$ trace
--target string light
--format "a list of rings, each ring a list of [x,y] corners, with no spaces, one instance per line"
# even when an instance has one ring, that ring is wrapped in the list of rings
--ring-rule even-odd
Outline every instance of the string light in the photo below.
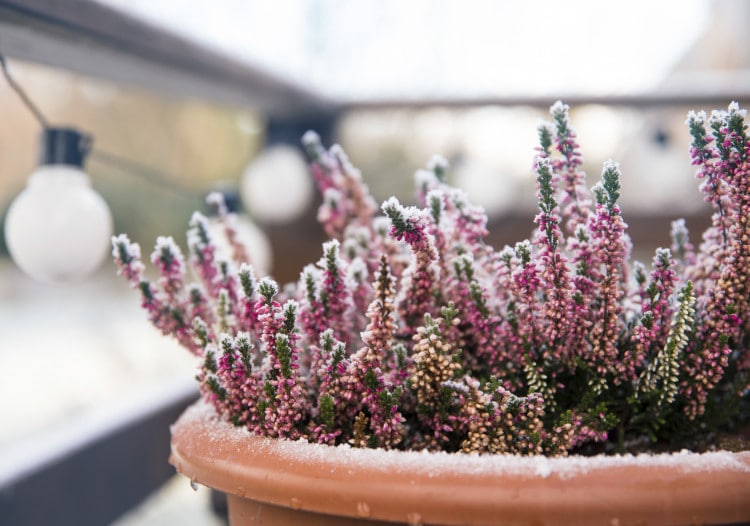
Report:
[[[105,259],[111,247],[112,218],[105,200],[91,188],[90,177],[82,170],[87,159],[145,180],[154,185],[197,202],[201,201],[201,193],[174,183],[169,175],[135,161],[101,149],[93,149],[93,138],[72,128],[53,127],[10,73],[4,56],[0,53],[0,66],[6,81],[39,123],[42,129],[39,165],[29,177],[26,188],[12,201],[5,218],[5,238],[10,255],[19,268],[38,281],[64,281],[82,278],[94,272]],[[248,217],[236,211],[238,234],[253,253],[259,265],[269,272],[272,262],[270,243],[264,233]]]
[[[39,165],[29,177],[26,188],[12,201],[5,219],[5,239],[10,255],[21,270],[39,281],[63,281],[81,278],[94,272],[105,259],[112,232],[112,216],[104,199],[91,188],[90,178],[83,169],[87,156],[91,149],[92,138],[72,128],[56,127],[52,126],[10,74],[4,57],[0,54],[0,65],[6,80],[40,124],[42,129]]]
[[[266,148],[254,159],[248,165],[242,177],[240,189],[242,200],[246,208],[252,212],[253,216],[262,222],[279,224],[291,222],[304,213],[312,201],[314,189],[307,165],[300,148],[284,144],[276,144]]]

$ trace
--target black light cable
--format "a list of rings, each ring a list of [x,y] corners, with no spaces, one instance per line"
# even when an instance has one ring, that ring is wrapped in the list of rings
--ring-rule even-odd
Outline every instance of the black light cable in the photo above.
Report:
[[[54,127],[34,103],[22,87],[15,80],[10,72],[5,58],[0,52],[0,66],[8,84],[39,123],[43,131],[40,159],[43,162],[57,162],[70,163],[80,166],[88,159],[132,175],[163,189],[190,199],[200,199],[204,192],[196,192],[172,182],[171,176],[152,167],[144,165],[136,161],[99,148],[93,148],[93,137],[70,128]]]
[[[40,281],[64,281],[83,277],[91,273],[105,260],[110,248],[113,222],[108,205],[100,195],[92,189],[89,176],[83,171],[87,157],[126,173],[137,176],[159,186],[192,199],[200,199],[198,194],[170,182],[170,177],[137,162],[109,152],[93,149],[93,136],[69,127],[53,126],[10,73],[5,57],[0,53],[0,67],[8,84],[42,127],[40,146],[39,164],[29,177],[26,187],[15,197],[8,208],[4,223],[5,242],[12,259],[27,274]]]

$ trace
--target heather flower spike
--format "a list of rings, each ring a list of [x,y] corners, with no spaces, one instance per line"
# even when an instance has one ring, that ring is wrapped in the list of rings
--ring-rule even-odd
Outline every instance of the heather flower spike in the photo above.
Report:
[[[313,175],[323,198],[317,217],[332,240],[323,245],[320,260],[303,268],[298,283],[283,288],[270,278],[256,275],[249,254],[233,235],[232,218],[218,193],[208,198],[234,251],[231,261],[220,260],[208,218],[196,213],[190,221],[187,258],[173,239],[160,236],[150,257],[158,276],[152,281],[145,277],[140,247],[123,235],[113,238],[113,256],[119,273],[138,291],[151,323],[201,358],[198,378],[203,396],[223,418],[260,435],[338,445],[490,454],[557,455],[628,451],[647,440],[675,449],[704,445],[717,433],[748,422],[750,395],[750,171],[746,113],[734,102],[725,111],[689,113],[686,123],[692,137],[690,156],[705,199],[713,209],[711,225],[695,247],[684,222],[676,219],[649,266],[630,260],[631,244],[620,200],[622,170],[615,161],[604,162],[599,183],[589,188],[569,107],[559,101],[550,108],[551,122],[540,122],[534,167],[538,209],[532,238],[498,250],[487,243],[487,216],[463,192],[448,185],[450,166],[437,156],[415,174],[417,208],[390,198],[378,209],[361,176],[338,145],[326,150],[312,131],[302,137]]]

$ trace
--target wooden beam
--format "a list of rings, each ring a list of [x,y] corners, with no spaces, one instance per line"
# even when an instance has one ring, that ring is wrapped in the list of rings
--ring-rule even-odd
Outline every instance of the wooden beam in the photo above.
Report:
[[[733,99],[746,106],[750,103],[750,73],[746,71],[692,74],[676,74],[662,87],[641,93],[627,94],[482,95],[469,97],[372,98],[335,101],[303,86],[274,75],[268,71],[212,51],[189,40],[92,0],[67,0],[63,2],[44,0],[0,0],[0,52],[12,57],[70,70],[120,83],[140,86],[164,92],[194,96],[224,103],[253,107],[267,117],[284,119],[320,115],[328,116],[351,110],[415,109],[434,107],[460,108],[484,106],[526,106],[546,108],[559,98],[572,106],[595,104],[644,108],[672,106],[723,107]]]
[[[334,108],[334,104],[318,94],[252,65],[235,60],[92,0],[67,0],[61,3],[44,0],[0,0],[0,52],[9,57],[44,64],[127,85],[133,85],[164,92],[198,97],[232,105],[251,106],[268,117],[287,117],[330,113]]]
[[[515,95],[501,96],[451,97],[407,98],[353,99],[341,104],[341,111],[366,110],[378,111],[399,109],[414,110],[434,107],[451,108],[467,108],[487,106],[512,107],[524,106],[547,109],[558,99],[573,107],[591,104],[648,109],[652,108],[681,106],[710,109],[727,107],[730,102],[736,101],[743,107],[750,105],[750,84],[740,89],[715,84],[710,90],[684,89],[686,87],[635,94],[619,95],[615,94],[607,95],[584,94],[553,96],[548,95],[532,96]]]

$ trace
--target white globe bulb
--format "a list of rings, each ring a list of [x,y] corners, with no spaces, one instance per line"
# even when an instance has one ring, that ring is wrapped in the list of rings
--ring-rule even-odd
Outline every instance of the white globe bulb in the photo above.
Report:
[[[309,205],[313,195],[313,186],[307,165],[299,149],[286,145],[274,145],[265,150],[249,164],[242,178],[240,192],[245,207],[255,219],[263,222],[278,223],[289,222],[303,213]]]
[[[256,274],[263,276],[269,275],[272,271],[273,259],[273,253],[270,241],[264,232],[247,217],[243,214],[234,216],[232,224],[236,232],[238,241],[244,245],[247,250]],[[222,259],[231,260],[232,256],[232,249],[224,233],[223,228],[217,219],[210,219],[209,223],[217,249],[217,256]]]
[[[93,272],[103,261],[107,255],[112,231],[112,217],[104,199],[91,188],[88,175],[74,166],[58,164],[40,165],[30,177],[26,188],[15,198],[8,211],[5,222],[5,238],[11,256],[17,265],[27,274],[40,281],[64,281],[83,277]]]

